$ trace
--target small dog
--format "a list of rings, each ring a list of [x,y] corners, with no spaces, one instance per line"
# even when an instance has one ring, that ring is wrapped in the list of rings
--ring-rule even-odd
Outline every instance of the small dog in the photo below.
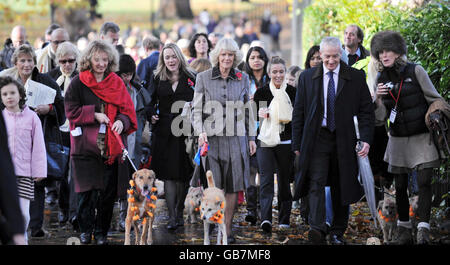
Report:
[[[164,181],[158,180],[160,179],[155,179],[154,185],[157,189],[157,197],[162,199],[162,197],[163,199],[165,195],[164,188]]]
[[[392,196],[385,193],[389,190],[385,189],[384,200],[379,202],[378,208],[379,210],[378,219],[382,229],[383,233],[383,241],[385,245],[392,240],[393,234],[396,229],[397,223],[397,219],[398,215],[397,212],[397,208],[395,200]]]
[[[152,170],[142,169],[134,173],[130,182],[131,187],[128,191],[128,208],[125,223],[125,245],[130,245],[130,236],[131,224],[133,224],[135,235],[135,244],[145,245],[145,243],[149,245],[153,244],[152,233],[152,226],[154,218],[154,212],[156,207],[155,202],[157,199],[156,195],[157,189],[155,186],[155,174]],[[139,227],[138,223],[141,219],[142,231],[139,243]]]
[[[214,181],[212,173],[209,169],[206,174],[208,183],[208,188],[204,190],[203,195],[201,202],[200,209],[200,216],[203,221],[204,225],[204,245],[210,245],[209,232],[209,224],[218,224],[218,229],[217,242],[218,246],[222,237],[222,244],[227,246],[227,235],[225,223],[223,219],[226,204],[225,200],[224,191],[216,187]]]
[[[412,227],[412,232],[414,237],[416,237],[417,231],[418,218],[419,218],[417,214],[418,208],[418,202],[419,198],[418,195],[416,195],[409,198],[410,209],[409,210],[409,217],[411,221]]]
[[[197,216],[199,212],[201,203],[201,201],[203,194],[203,188],[201,187],[190,187],[187,195],[185,201],[185,208],[187,212],[187,217],[188,221],[192,224],[197,222]]]

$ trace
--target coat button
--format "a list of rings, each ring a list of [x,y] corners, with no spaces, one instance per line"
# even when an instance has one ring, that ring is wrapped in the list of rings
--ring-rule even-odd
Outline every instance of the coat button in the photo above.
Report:
[[[223,89],[226,89],[226,86],[223,86]]]

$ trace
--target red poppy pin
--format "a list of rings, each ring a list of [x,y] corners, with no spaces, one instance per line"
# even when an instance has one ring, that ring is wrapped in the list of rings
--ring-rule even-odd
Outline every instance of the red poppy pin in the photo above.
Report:
[[[242,80],[242,73],[241,72],[237,72],[236,75],[238,79],[238,80]]]
[[[195,87],[194,89],[194,83],[189,77],[188,80],[188,84],[194,91]]]

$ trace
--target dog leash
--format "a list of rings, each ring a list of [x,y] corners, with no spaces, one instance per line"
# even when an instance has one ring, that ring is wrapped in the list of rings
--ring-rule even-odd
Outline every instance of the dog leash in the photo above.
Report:
[[[112,124],[110,120],[109,124],[109,128],[110,126],[111,130],[116,138],[116,139],[119,143],[120,146],[122,150],[122,161],[124,161],[127,157],[129,161],[133,168],[136,173],[137,169],[132,160],[129,156],[129,152],[128,151],[125,147],[120,136],[116,131],[112,130]]]
[[[384,189],[375,185],[374,184],[375,189],[376,189],[381,192],[390,196],[394,198],[396,198],[396,196],[385,191],[384,190]]]

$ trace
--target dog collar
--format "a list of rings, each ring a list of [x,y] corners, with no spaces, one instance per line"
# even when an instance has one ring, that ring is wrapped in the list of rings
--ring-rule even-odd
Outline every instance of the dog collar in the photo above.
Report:
[[[415,214],[413,210],[412,205],[410,205],[409,212],[409,216],[412,217],[416,217],[414,218],[418,219],[420,218],[416,215]]]
[[[382,213],[381,208],[379,211],[379,215],[381,218],[387,222],[389,222],[395,220],[394,218],[389,218],[384,216]],[[396,214],[396,219],[398,216],[398,214]]]

